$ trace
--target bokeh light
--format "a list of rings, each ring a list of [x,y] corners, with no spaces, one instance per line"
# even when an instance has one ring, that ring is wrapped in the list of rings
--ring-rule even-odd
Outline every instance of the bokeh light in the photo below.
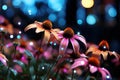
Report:
[[[77,22],[77,24],[81,25],[83,22],[81,19],[78,19]]]
[[[58,21],[58,23],[60,26],[64,26],[66,23],[65,19],[64,18],[60,18]]]
[[[94,0],[82,0],[81,2],[82,6],[86,8],[90,8],[93,7],[94,3]]]
[[[22,0],[25,5],[30,6],[31,6],[35,4],[35,0]]]
[[[56,22],[56,15],[51,13],[48,17],[48,19],[54,22],[55,20]]]
[[[37,11],[37,8],[34,6],[26,6],[20,9],[24,11],[23,12],[27,15],[32,17],[36,15]]]
[[[89,14],[86,19],[86,22],[90,25],[94,25],[96,23],[96,19],[95,15],[91,14]]]
[[[22,37],[19,35],[17,35],[17,39],[20,39]]]
[[[65,0],[48,0],[48,6],[55,11],[61,11],[65,2]]]
[[[16,7],[20,7],[21,3],[22,5],[22,0],[13,0],[12,3],[13,6]]]
[[[2,10],[7,10],[8,6],[4,4],[3,6],[2,4]]]
[[[105,8],[105,10],[108,16],[109,15],[111,17],[116,17],[117,13],[116,9],[113,7],[115,6],[113,6],[109,4],[109,6],[108,4]]]

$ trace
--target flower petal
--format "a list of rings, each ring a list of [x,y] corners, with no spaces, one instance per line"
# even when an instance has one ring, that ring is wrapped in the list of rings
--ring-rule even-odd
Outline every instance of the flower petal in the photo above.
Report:
[[[81,35],[74,35],[74,38],[80,40],[83,44],[84,42],[85,47],[87,47],[86,39]]]
[[[1,57],[0,56],[0,60],[6,67],[7,65],[7,63],[5,59]]]
[[[70,39],[70,40],[72,44],[74,52],[78,53],[79,51],[79,47],[80,49],[79,43],[73,38]]]
[[[71,69],[81,66],[86,66],[88,63],[87,59],[83,58],[78,58],[80,59],[76,59],[74,63],[72,64]]]
[[[98,69],[96,66],[90,65],[89,64],[90,70],[91,73],[95,73]]]
[[[37,24],[33,23],[34,24],[29,24],[24,30],[26,31],[32,28],[37,28]]]
[[[101,68],[98,68],[98,70],[101,74],[102,76],[102,80],[106,80],[107,73],[106,75],[105,71]]]
[[[8,43],[6,46],[6,48],[8,48],[14,45],[12,44],[14,43]]]
[[[67,38],[63,38],[60,43],[59,52],[61,54],[65,53],[66,49],[68,45],[69,41]]]
[[[107,73],[107,76],[108,74],[111,78],[111,75],[107,69],[103,68],[101,69]]]
[[[46,30],[44,32],[44,37],[42,42],[42,46],[44,44],[47,44],[50,38],[50,32]]]
[[[44,31],[44,29],[43,28],[38,26],[35,32],[38,33]]]
[[[51,32],[55,37],[58,41],[58,36],[57,32],[56,32],[52,30],[51,31]]]
[[[17,45],[16,51],[17,49],[20,53],[24,53],[25,51],[25,49],[18,46]]]

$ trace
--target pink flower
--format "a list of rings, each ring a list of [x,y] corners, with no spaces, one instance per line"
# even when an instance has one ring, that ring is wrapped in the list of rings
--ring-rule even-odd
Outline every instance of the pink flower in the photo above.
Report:
[[[106,80],[106,79],[111,77],[111,76],[108,70],[104,68],[101,68],[100,65],[99,60],[95,57],[91,57],[90,59],[82,58],[84,57],[76,59],[74,63],[72,64],[71,68],[73,69],[81,66],[85,67],[89,66],[88,67],[91,73],[93,73],[97,72],[97,71],[101,73],[102,77],[102,80]]]
[[[78,42],[79,41],[81,41],[85,46],[86,48],[87,46],[86,41],[84,37],[81,35],[79,35],[75,34],[74,36],[74,31],[69,27],[67,28],[63,31],[59,32],[58,37],[61,41],[60,42],[59,53],[61,54],[65,53],[66,49],[67,49],[69,42],[71,42],[74,52],[77,53],[79,52],[80,46]]]
[[[58,39],[57,34],[56,32],[60,30],[58,29],[52,29],[52,22],[49,20],[45,20],[44,22],[40,22],[36,21],[32,24],[28,25],[25,29],[25,31],[30,30],[28,29],[36,28],[36,32],[35,30],[36,33],[43,32],[44,32],[43,42],[42,43],[44,44],[48,43],[49,39],[50,39],[50,35],[51,33],[56,37],[54,38]]]
[[[7,61],[9,60],[5,57],[6,56],[1,53],[0,54],[0,60],[6,67],[7,65]]]
[[[18,44],[20,43],[8,43],[7,45],[6,43],[6,48],[7,48],[11,47],[15,45],[16,47],[16,51],[17,49],[20,53],[24,53],[25,49],[26,48],[20,47],[22,46]]]

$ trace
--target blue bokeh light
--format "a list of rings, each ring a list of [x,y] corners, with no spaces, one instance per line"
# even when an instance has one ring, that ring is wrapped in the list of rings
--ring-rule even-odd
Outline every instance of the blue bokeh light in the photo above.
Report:
[[[3,6],[2,4],[2,10],[7,10],[8,8],[8,6],[4,4]]]
[[[96,19],[95,15],[89,14],[86,19],[86,22],[90,25],[94,25],[96,23]]]
[[[105,7],[106,17],[109,19],[113,18],[117,16],[117,12],[113,5],[109,4]]]
[[[48,6],[55,11],[61,11],[64,5],[65,1],[66,0],[48,0]]]
[[[60,18],[58,21],[58,23],[60,26],[64,26],[66,24],[66,20],[64,18]]]
[[[13,6],[16,7],[20,7],[20,6],[22,2],[21,0],[13,0],[12,3]]]
[[[56,19],[56,15],[54,14],[50,14],[48,17],[48,19],[54,22]]]
[[[35,0],[22,0],[25,5],[31,6],[35,4]]]
[[[19,35],[17,35],[17,39],[20,39],[22,37]]]
[[[31,16],[31,17],[36,15],[37,11],[37,8],[34,6],[26,6],[22,8],[21,9],[26,15]]]
[[[83,22],[81,19],[78,19],[77,22],[77,24],[81,25]]]
[[[76,12],[77,16],[77,19],[79,19],[79,18],[83,20],[85,19],[85,9],[81,7],[77,9],[77,14]]]
[[[115,8],[114,7],[110,7],[112,8],[109,8],[108,13],[110,17],[116,17],[117,13]]]

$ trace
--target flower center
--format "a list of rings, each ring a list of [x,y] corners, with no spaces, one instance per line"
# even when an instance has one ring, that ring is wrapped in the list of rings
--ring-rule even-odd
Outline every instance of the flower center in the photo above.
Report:
[[[63,35],[65,38],[69,38],[73,37],[74,33],[73,29],[69,27],[65,29]]]
[[[94,57],[90,57],[88,60],[90,65],[91,63],[94,67],[95,66],[99,67],[100,65],[100,60],[99,62],[98,58]]]
[[[109,50],[109,45],[107,41],[105,40],[104,40],[100,42],[99,45],[99,49],[103,51]]]
[[[46,30],[50,30],[52,27],[52,22],[49,20],[45,20],[42,25],[44,29],[45,28]]]
[[[41,54],[45,51],[41,48],[38,48],[38,53]]]

